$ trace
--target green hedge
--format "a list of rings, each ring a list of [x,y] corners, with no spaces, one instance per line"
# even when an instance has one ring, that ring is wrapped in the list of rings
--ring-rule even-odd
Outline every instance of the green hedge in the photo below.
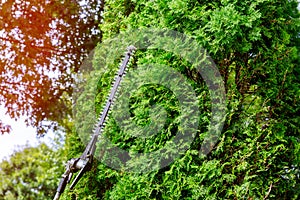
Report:
[[[162,0],[145,1],[141,0],[107,0],[105,4],[104,21],[100,28],[103,33],[104,40],[108,40],[118,33],[144,27],[168,28],[185,34],[193,38],[210,53],[222,76],[226,89],[227,111],[225,124],[217,144],[206,157],[199,157],[199,152],[209,121],[211,104],[209,94],[204,82],[188,63],[167,51],[138,50],[130,67],[153,62],[169,66],[183,74],[190,80],[199,101],[200,115],[199,129],[189,150],[167,167],[144,174],[115,170],[98,162],[90,173],[86,174],[73,192],[67,191],[64,196],[66,200],[75,197],[79,199],[298,199],[300,194],[299,174],[300,108],[300,72],[299,13],[296,1],[258,0],[252,1],[224,0],[220,1]],[[175,99],[172,99],[172,94],[160,87],[151,85],[141,89],[131,97],[131,115],[140,125],[147,122],[151,100],[156,99],[168,112],[167,118],[171,121],[178,117]],[[117,126],[111,118],[104,133],[118,146],[129,151],[149,152],[162,147],[176,132],[176,124],[168,124],[163,132],[146,140],[138,139],[129,136]],[[99,113],[110,87],[112,79],[120,61],[118,59],[101,69],[95,99],[96,111]],[[95,52],[94,65],[96,68],[103,61],[100,47]],[[70,148],[71,154],[80,153],[77,148]],[[75,140],[73,135],[69,140]]]

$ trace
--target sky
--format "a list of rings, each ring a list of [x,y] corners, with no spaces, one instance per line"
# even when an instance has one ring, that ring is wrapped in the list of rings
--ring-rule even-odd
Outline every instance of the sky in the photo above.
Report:
[[[20,147],[25,145],[27,144],[31,146],[37,146],[39,143],[44,142],[49,145],[53,142],[54,138],[58,136],[58,135],[52,132],[49,132],[44,138],[40,138],[40,139],[36,137],[36,132],[35,128],[31,127],[27,127],[24,122],[24,118],[22,118],[17,121],[13,120],[9,116],[5,114],[5,110],[4,108],[0,106],[0,117],[3,123],[7,125],[11,125],[12,129],[11,133],[9,134],[0,135],[0,161],[6,158],[14,152],[14,150],[20,149]]]

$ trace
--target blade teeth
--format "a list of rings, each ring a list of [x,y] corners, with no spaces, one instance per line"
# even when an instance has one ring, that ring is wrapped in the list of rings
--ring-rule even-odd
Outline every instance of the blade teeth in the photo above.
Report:
[[[100,118],[99,120],[97,120],[95,127],[95,129],[99,126],[100,122]]]
[[[96,129],[98,125],[98,119],[93,127],[93,129]]]
[[[93,128],[93,129],[95,132],[98,127],[99,125],[98,121],[97,123]]]
[[[119,86],[123,85],[121,79],[126,76],[127,71],[128,73],[129,68],[128,66],[132,59],[132,55],[133,55],[136,49],[134,46],[130,46],[127,48],[127,52],[125,52],[125,57],[124,56],[123,61],[119,66],[119,70],[115,75],[112,83],[111,86],[113,88],[116,83],[116,82],[119,78],[119,84],[116,88],[115,94],[112,99],[110,99],[113,89],[112,88],[110,93],[110,94],[106,100],[106,104],[104,105],[103,106],[102,110],[103,110],[100,114],[100,116],[96,122],[95,126],[93,130],[94,134],[96,132],[98,128],[100,128],[100,132],[107,124],[107,120],[109,120],[109,115],[112,111],[112,107],[113,107],[115,101],[119,94]],[[109,109],[106,117],[102,124],[100,124],[101,119],[103,115],[104,110],[108,109],[106,108],[107,102],[108,102],[112,103],[109,105],[111,105]],[[126,63],[123,71],[120,71],[122,66],[123,66],[124,60],[126,57],[127,56],[129,56],[128,62]]]
[[[118,94],[116,93],[114,97],[111,101],[111,106],[113,106],[116,100],[116,98]],[[109,113],[111,110],[110,108]]]

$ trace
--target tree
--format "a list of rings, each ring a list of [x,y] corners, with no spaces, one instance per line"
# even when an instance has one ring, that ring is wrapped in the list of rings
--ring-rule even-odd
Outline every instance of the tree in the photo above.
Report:
[[[63,119],[69,118],[71,110],[70,101],[70,97],[72,94],[72,81],[76,72],[79,68],[83,59],[95,46],[101,39],[101,34],[99,31],[98,26],[101,21],[101,14],[103,7],[102,1],[89,1],[82,4],[80,1],[48,1],[42,2],[33,0],[19,1],[7,0],[0,3],[0,74],[1,83],[0,88],[0,104],[5,107],[9,116],[16,120],[22,115],[26,116],[26,123],[37,128],[37,134],[43,134],[50,128],[54,128],[63,123]],[[0,122],[0,133],[9,132],[11,127]]]
[[[43,143],[36,147],[32,147],[26,146],[19,150],[14,152],[9,159],[5,160],[0,163],[0,195],[1,199],[9,200],[16,199],[52,199],[56,191],[57,183],[60,177],[63,172],[63,167],[64,153],[62,149],[57,150],[53,150]]]
[[[111,169],[102,164],[98,165],[97,177],[99,185],[94,185],[93,189],[87,188],[80,184],[75,192],[81,199],[85,198],[84,194],[89,190],[99,198],[112,199],[229,199],[298,199],[300,195],[299,189],[299,125],[299,74],[300,49],[299,42],[299,14],[296,1],[197,1],[183,0],[167,1],[163,0],[146,1],[140,0],[130,1],[124,0],[112,1],[105,1],[104,23],[100,26],[104,38],[110,38],[116,33],[142,27],[152,27],[167,28],[187,34],[196,39],[210,54],[221,73],[226,87],[228,112],[224,128],[217,144],[207,157],[199,157],[198,153],[202,140],[201,135],[206,132],[205,115],[201,115],[198,134],[190,149],[180,158],[173,162],[170,166],[145,174],[133,174]],[[137,62],[151,63],[153,61],[171,66],[180,71],[192,79],[199,98],[204,98],[203,104],[209,106],[205,98],[205,85],[200,77],[196,76],[188,65],[167,52],[157,52],[149,50],[143,52],[139,52],[136,58]],[[126,149],[136,150],[137,145],[141,145],[148,151],[154,141],[142,144],[120,131],[111,121],[107,133],[115,144]],[[100,87],[96,101],[103,102],[106,84],[110,80],[113,73],[109,73],[117,66],[108,66],[108,72],[104,72],[99,82]],[[131,104],[133,110],[138,102],[142,105],[146,105],[148,99],[142,99]],[[102,58],[97,57],[96,52],[95,65],[97,66]],[[161,143],[155,147],[163,147]]]

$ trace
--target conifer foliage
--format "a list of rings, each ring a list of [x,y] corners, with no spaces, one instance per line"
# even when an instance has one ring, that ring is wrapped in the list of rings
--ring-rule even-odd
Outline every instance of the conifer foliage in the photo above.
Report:
[[[144,174],[130,173],[114,170],[100,163],[94,167],[96,174],[87,175],[73,192],[68,191],[80,199],[299,199],[300,136],[300,95],[299,91],[300,83],[300,61],[299,14],[296,1],[260,0],[251,1],[227,0],[218,1],[166,0],[120,0],[114,1],[106,0],[103,14],[104,22],[100,26],[104,40],[111,38],[118,33],[144,27],[168,28],[189,35],[207,50],[221,73],[226,88],[227,112],[224,128],[216,146],[206,157],[199,157],[198,151],[203,139],[201,135],[207,131],[207,119],[210,111],[209,94],[200,76],[194,73],[188,64],[168,52],[147,50],[138,52],[136,56],[136,62],[155,62],[170,66],[182,73],[190,79],[200,101],[199,106],[204,112],[199,116],[200,122],[196,138],[184,155],[165,168]],[[124,135],[112,121],[106,133],[115,144],[127,150],[148,151],[162,147],[167,137],[159,136],[157,140],[136,140]],[[136,120],[147,118],[147,113],[137,107],[147,108],[150,100],[162,99],[165,107],[172,108],[171,98],[162,98],[162,88],[152,87],[140,90],[149,94],[134,94],[131,100],[132,117]],[[96,105],[98,111],[106,95],[113,73],[105,71],[99,81]],[[96,54],[94,65],[100,64]],[[169,128],[169,134],[175,129]],[[69,199],[69,195],[65,195],[64,199]],[[87,186],[88,180],[93,181]]]

